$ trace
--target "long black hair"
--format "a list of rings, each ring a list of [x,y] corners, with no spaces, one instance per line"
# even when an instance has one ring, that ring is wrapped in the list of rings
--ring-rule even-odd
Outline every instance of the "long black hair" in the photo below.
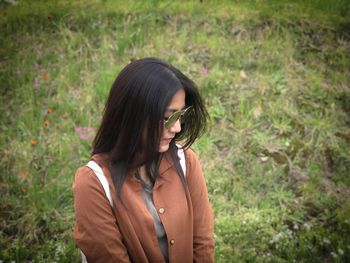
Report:
[[[206,121],[208,115],[195,83],[173,66],[157,58],[144,58],[130,62],[118,75],[111,88],[105,107],[102,122],[94,140],[92,154],[103,153],[108,153],[110,158],[112,178],[118,197],[120,197],[121,188],[129,170],[146,164],[147,174],[156,175],[161,157],[158,151],[162,132],[160,128],[160,121],[164,119],[164,114],[173,96],[182,88],[185,92],[185,101],[186,107],[192,106],[189,116],[181,126],[181,132],[177,133],[175,137],[170,144],[169,149],[171,156],[182,182],[184,183],[183,173],[180,168],[175,141],[181,141],[184,149],[188,148],[205,129]]]

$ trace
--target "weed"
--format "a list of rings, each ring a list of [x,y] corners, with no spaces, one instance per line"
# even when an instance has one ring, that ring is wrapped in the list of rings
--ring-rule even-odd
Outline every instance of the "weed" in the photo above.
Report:
[[[349,262],[350,207],[349,174],[350,166],[350,96],[349,88],[350,50],[348,1],[274,1],[153,1],[97,1],[69,2],[17,1],[17,6],[1,1],[0,98],[0,196],[0,261],[79,262],[80,256],[72,239],[74,216],[72,202],[71,185],[75,170],[89,160],[92,139],[100,122],[105,100],[115,77],[124,65],[133,59],[148,56],[161,57],[178,67],[193,78],[200,88],[211,116],[208,132],[192,146],[199,153],[215,214],[216,262]]]

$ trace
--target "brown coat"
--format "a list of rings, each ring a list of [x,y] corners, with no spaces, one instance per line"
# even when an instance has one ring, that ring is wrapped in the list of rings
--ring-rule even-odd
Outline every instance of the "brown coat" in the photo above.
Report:
[[[150,262],[164,262],[164,258],[159,247],[152,216],[149,212],[141,195],[142,188],[139,182],[130,173],[123,184],[121,195],[125,207],[117,200],[110,172],[108,168],[108,154],[97,154],[91,158],[100,165],[104,172],[109,183],[114,205],[112,209],[101,185],[91,169],[87,167],[82,167],[77,170],[73,185],[75,216],[74,239],[87,258],[88,262],[133,262],[137,263]],[[161,162],[159,172],[153,191],[153,201],[164,227],[168,240],[169,263],[201,262],[214,262],[213,214],[208,197],[207,189],[198,158],[192,150],[188,149],[185,153],[186,161],[186,179],[189,191],[185,191],[167,152]]]

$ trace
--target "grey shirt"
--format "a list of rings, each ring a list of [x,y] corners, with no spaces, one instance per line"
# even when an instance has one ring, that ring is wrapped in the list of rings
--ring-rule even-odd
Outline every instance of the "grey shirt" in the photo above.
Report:
[[[166,262],[169,262],[168,253],[168,246],[167,237],[162,223],[155,207],[153,201],[153,195],[152,193],[153,187],[151,183],[147,183],[142,180],[139,175],[140,174],[136,174],[136,177],[140,182],[142,186],[142,196],[148,210],[152,216],[153,217],[156,233],[161,251],[164,257]]]

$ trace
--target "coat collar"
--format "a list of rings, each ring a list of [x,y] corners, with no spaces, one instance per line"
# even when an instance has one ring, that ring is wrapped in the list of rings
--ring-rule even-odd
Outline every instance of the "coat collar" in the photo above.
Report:
[[[169,151],[167,151],[167,152],[163,154],[159,169],[159,175],[162,175],[164,173],[173,166],[174,166],[174,163],[171,157],[171,155]]]

